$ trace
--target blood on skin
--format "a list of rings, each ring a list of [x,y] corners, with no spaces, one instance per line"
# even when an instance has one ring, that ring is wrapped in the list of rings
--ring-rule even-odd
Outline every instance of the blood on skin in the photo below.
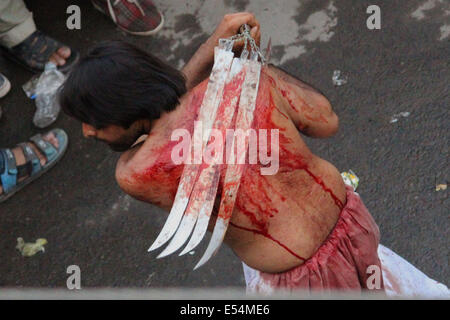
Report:
[[[184,164],[175,164],[172,160],[171,154],[172,150],[179,142],[170,140],[171,130],[167,130],[169,131],[164,138],[168,141],[164,145],[157,147],[152,150],[152,154],[157,155],[156,159],[152,162],[153,163],[142,171],[133,173],[131,177],[134,181],[134,185],[141,186],[144,192],[147,185],[157,186],[159,191],[168,193],[172,202],[175,197],[182,173],[184,168]],[[189,131],[192,137],[194,128],[194,122],[197,118],[206,88],[207,82],[205,81],[196,87],[189,98],[188,114],[180,118],[178,123],[173,124],[172,128],[183,128]]]
[[[328,123],[327,119],[320,113],[318,115],[312,116],[311,114],[315,113],[315,109],[312,107],[303,99],[297,94],[295,98],[297,105],[299,105],[306,119],[311,121],[316,122]],[[289,104],[292,109],[297,112],[299,111],[295,105],[291,97],[291,93],[294,90],[285,90],[279,87],[274,79],[270,76],[266,74],[269,79],[269,81],[273,86],[279,90],[279,91]],[[292,89],[290,85],[286,83],[285,85],[288,89]],[[299,128],[305,127],[300,123]]]
[[[233,116],[229,113],[231,108],[235,109],[238,104],[238,100],[241,84],[243,83],[245,76],[245,68],[242,71],[235,75],[233,79],[225,85],[223,92],[223,96],[217,111],[216,117],[213,128],[221,131],[223,138],[225,135],[226,129],[232,125]],[[218,181],[219,176],[214,175],[214,181],[206,181],[198,179],[191,196],[193,198],[200,198],[202,194],[207,193],[206,200],[210,200],[216,196],[216,189],[211,187],[211,185],[215,185]],[[214,165],[203,161],[199,169],[198,177],[201,177],[202,171]],[[213,141],[213,137],[211,136],[206,146],[206,150],[211,149],[210,146]],[[190,208],[191,204],[190,202],[186,211],[185,212],[185,216],[191,212],[194,213]],[[225,156],[225,152],[222,152],[222,163]],[[219,166],[219,170],[221,170],[223,166]],[[211,154],[211,152],[205,151],[207,152]]]
[[[132,174],[132,178],[136,183],[144,188],[148,185],[158,185],[161,190],[165,190],[170,193],[171,198],[175,198],[177,189],[184,166],[183,164],[175,165],[171,159],[171,149],[175,146],[177,142],[172,142],[164,146],[153,150],[159,155],[155,162],[149,167],[140,172]]]
[[[323,190],[330,194],[330,195],[333,199],[336,205],[337,206],[342,210],[344,207],[344,205],[332,191],[331,189],[326,186],[321,178],[316,176],[307,168],[303,169],[313,178],[315,182],[321,186]]]
[[[331,189],[326,186],[321,178],[316,176],[311,172],[303,158],[299,154],[294,154],[284,145],[290,140],[286,139],[280,132],[280,168],[283,164],[283,167],[289,167],[292,169],[303,169],[313,178],[315,182],[321,186],[323,190],[330,194],[337,206],[341,209],[343,209],[344,205],[339,199],[332,191]],[[258,92],[258,96],[262,96],[262,92],[269,92],[270,98],[270,105],[268,109],[272,108],[276,108],[273,100],[272,93],[268,90],[261,90]],[[280,90],[282,94],[288,101],[292,108],[296,108],[288,97],[289,93],[285,92],[287,91]],[[269,78],[269,83],[276,85],[275,80],[265,73],[261,74]],[[305,103],[303,99],[297,97],[302,105],[306,105],[308,108],[313,109]],[[266,125],[266,127],[275,127],[269,115],[266,119],[271,121],[271,125]],[[289,164],[285,163],[288,161],[292,162]],[[261,124],[258,124],[258,127],[261,127]],[[320,115],[320,117],[324,117]]]
[[[324,118],[322,114],[319,113],[318,115],[314,117],[309,114],[314,113],[314,109],[298,96],[296,98],[301,107],[300,107],[305,116],[308,120],[317,122],[328,123],[328,121]],[[292,108],[296,111],[298,112],[292,100],[289,96],[290,96],[290,91],[279,89],[281,93],[286,99],[291,107]]]
[[[273,204],[273,200],[287,201],[285,197],[268,182],[266,177],[261,175],[259,170],[262,164],[245,164],[244,171],[240,182],[241,186],[237,195],[235,206],[225,200],[225,209],[220,218],[230,218],[234,208],[247,217],[253,228],[244,227],[230,222],[233,227],[260,235],[276,243],[295,257],[303,261],[306,260],[268,233],[271,219],[279,212]],[[253,129],[279,129],[279,172],[291,172],[297,170],[304,170],[324,191],[330,195],[334,202],[341,210],[344,206],[331,189],[326,186],[322,179],[314,174],[310,169],[303,156],[290,150],[289,145],[293,141],[282,133],[287,130],[274,122],[272,116],[275,110],[287,118],[289,118],[275,105],[271,89],[277,89],[287,100],[292,108],[296,108],[289,96],[288,92],[280,90],[273,79],[264,70],[262,71],[252,126]],[[171,150],[178,142],[169,141],[165,145],[154,150],[158,155],[156,161],[150,166],[141,172],[132,176],[141,185],[151,184],[169,190],[173,200],[175,196],[184,165],[175,165],[171,159]],[[207,81],[196,88],[187,110],[188,113],[193,113],[197,115],[206,89]],[[224,103],[229,101],[236,96],[237,82],[231,82],[224,90]],[[173,128],[187,128],[192,134],[194,120],[186,114],[180,122]],[[223,195],[222,190],[226,189],[224,183],[226,168],[225,164],[221,169],[221,174],[218,193]],[[305,106],[307,112],[310,107],[301,98],[297,105]],[[218,111],[218,117],[226,110],[221,107]],[[235,128],[236,113],[230,127]],[[327,119],[318,117],[313,119],[322,122]],[[222,126],[220,130],[226,130]]]
[[[289,119],[289,117],[278,108],[275,106],[275,108],[281,115],[287,119]]]
[[[276,194],[283,202],[286,198],[276,192],[272,186],[267,182],[265,177],[259,174],[259,169],[258,165],[251,165],[247,164],[245,173],[242,177],[241,186],[236,202],[236,206],[237,210],[246,216],[250,222],[255,228],[248,228],[231,223],[234,227],[261,235],[277,243],[291,254],[299,259],[304,260],[301,256],[295,253],[286,245],[274,238],[268,231],[271,218],[279,212],[272,204],[272,200]],[[274,86],[275,81],[264,72],[262,72],[258,94],[256,103],[255,116],[252,127],[258,129],[279,129],[279,154],[280,172],[287,172],[297,170],[304,170],[326,192],[331,196],[337,206],[341,209],[344,207],[342,203],[334,194],[331,189],[327,187],[320,177],[313,174],[304,158],[299,154],[295,154],[287,147],[291,140],[284,135],[285,128],[281,128],[273,122],[272,115],[274,110],[279,111],[274,102],[270,86]],[[291,107],[295,108],[291,101]]]
[[[298,255],[290,249],[285,245],[271,236],[271,235],[266,232],[265,232],[258,230],[247,228],[240,226],[237,225],[231,222],[230,221],[230,225],[239,229],[255,233],[255,234],[259,234],[275,242],[286,250],[291,254],[297,258],[301,260],[306,261],[306,259]]]
[[[246,231],[255,233],[265,237],[275,242],[290,253],[299,259],[304,260],[303,258],[295,253],[284,244],[275,238],[268,232],[270,223],[270,218],[274,217],[278,212],[272,202],[276,196],[283,201],[287,200],[267,182],[265,176],[260,175],[260,164],[246,164],[241,178],[239,191],[236,201],[235,206],[238,211],[247,217],[249,221],[255,228],[249,228],[238,225],[230,221],[230,226]],[[269,80],[262,75],[256,103],[255,116],[252,126],[253,129],[277,129],[284,132],[285,129],[275,125],[271,119],[274,109],[280,110],[276,108],[270,93]],[[227,205],[223,218],[229,217],[234,208]],[[280,145],[291,141],[283,135],[279,134]],[[280,153],[280,161],[285,157]]]

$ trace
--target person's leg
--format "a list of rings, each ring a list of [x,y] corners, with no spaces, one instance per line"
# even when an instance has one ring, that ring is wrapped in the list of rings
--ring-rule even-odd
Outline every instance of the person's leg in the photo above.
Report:
[[[0,148],[0,203],[6,200],[26,185],[40,176],[52,167],[57,162],[61,159],[66,150],[68,142],[67,134],[62,129],[54,129],[43,135],[37,135],[31,138],[29,142],[20,143],[15,148]]]
[[[9,81],[4,75],[0,73],[0,98],[4,97],[10,90],[11,86]]]
[[[147,36],[152,35],[159,31],[162,27],[164,23],[164,17],[151,0],[91,0],[95,8],[111,18],[118,27],[128,33],[135,35]]]
[[[10,90],[11,89],[11,85],[9,81],[4,75],[0,73],[0,98],[4,97]],[[2,116],[2,108],[0,104],[0,120]]]
[[[0,44],[9,48],[16,46],[32,34],[36,29],[32,14],[26,7],[22,0],[2,0],[0,3]]]
[[[11,47],[19,43],[36,30],[31,12],[29,12],[21,0],[16,1],[12,0],[2,0],[0,3],[0,44],[7,47]],[[11,86],[10,82],[4,75],[0,73],[0,98],[4,97],[10,90]],[[0,119],[2,116],[2,109],[0,105]]]
[[[72,54],[70,48],[61,44],[37,30],[32,14],[26,7],[23,0],[2,0],[0,3],[0,45],[4,50],[7,55],[15,61],[34,71],[43,71],[45,63],[50,61],[56,64],[62,69],[67,68],[77,60],[77,54]]]

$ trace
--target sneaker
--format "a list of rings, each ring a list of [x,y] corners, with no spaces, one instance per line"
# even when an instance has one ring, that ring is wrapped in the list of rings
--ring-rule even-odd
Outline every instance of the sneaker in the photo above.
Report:
[[[0,98],[4,97],[10,90],[11,89],[11,85],[9,81],[4,75],[0,73]]]
[[[153,3],[149,0],[91,0],[91,1],[95,8],[111,18],[118,27],[128,33],[135,35],[148,36],[156,33],[162,28],[164,21],[163,16]]]

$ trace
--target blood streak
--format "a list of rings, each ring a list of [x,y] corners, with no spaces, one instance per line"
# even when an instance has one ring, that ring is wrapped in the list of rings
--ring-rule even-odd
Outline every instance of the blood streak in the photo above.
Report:
[[[306,118],[311,121],[317,122],[328,123],[328,121],[320,113],[314,117],[309,114],[311,114],[315,112],[315,110],[301,98],[298,96],[296,96],[296,99],[299,100],[298,103],[301,104],[301,109],[304,113],[305,118]],[[291,107],[292,108],[296,111],[298,111],[295,106],[293,102],[289,97],[289,91],[279,89],[282,94],[284,98],[285,97]]]
[[[153,150],[156,153],[158,153],[158,157],[154,163],[149,167],[139,172],[132,174],[132,178],[136,183],[137,185],[142,186],[142,191],[145,191],[146,186],[158,186],[159,191],[164,192],[168,192],[172,199],[174,199],[176,194],[178,184],[179,184],[182,171],[183,171],[184,165],[175,165],[171,159],[171,149],[177,142],[172,142],[168,144]]]
[[[279,212],[273,205],[272,200],[276,194],[283,202],[286,198],[281,195],[276,193],[264,177],[258,174],[258,165],[246,165],[247,167],[241,182],[241,186],[236,203],[236,209],[247,217],[251,224],[256,228],[251,228],[240,226],[234,223],[229,223],[233,226],[239,229],[255,233],[265,237],[275,242],[298,259],[305,260],[304,258],[297,254],[286,245],[276,239],[268,232],[269,228],[269,219]],[[326,192],[330,195],[336,205],[342,210],[344,206],[330,188],[326,186],[322,179],[314,174],[310,169],[307,162],[302,155],[293,153],[289,147],[291,140],[283,134],[284,128],[280,128],[272,119],[273,110],[278,110],[275,104],[272,94],[269,87],[274,85],[275,81],[268,76],[263,72],[261,76],[260,86],[256,103],[255,118],[252,127],[258,129],[280,129],[279,141],[280,171],[285,172],[297,170],[303,170]],[[288,100],[292,107],[296,110],[291,100]],[[288,99],[287,92],[281,93]]]
[[[313,178],[315,182],[321,186],[324,191],[328,192],[333,199],[335,203],[341,210],[344,208],[344,204],[342,203],[332,191],[331,189],[326,186],[321,178],[314,175],[308,168],[304,168],[305,171]]]
[[[314,175],[301,155],[292,153],[285,145],[291,141],[280,132],[280,166],[283,165],[285,170],[285,168],[305,170],[309,176],[311,176],[316,183],[320,185],[325,192],[329,193],[337,206],[341,209],[345,206],[343,204],[339,199],[332,191],[331,189],[327,187],[321,178]],[[270,96],[261,99],[257,102],[261,103],[261,109],[267,110],[265,113],[257,112],[262,115],[258,118],[259,122],[254,124],[261,128],[262,127],[272,128],[277,126],[273,122],[270,116],[270,110],[272,110],[276,107],[270,90],[259,90],[258,96],[263,96],[265,92]],[[272,78],[263,72],[264,76],[269,78],[269,83],[273,85],[277,84]],[[294,109],[295,107],[287,96],[289,94],[281,90],[282,95],[286,97]],[[263,107],[264,102],[269,104]],[[303,99],[301,102],[304,103]]]
[[[270,219],[279,213],[273,202],[276,198],[286,202],[285,197],[269,183],[265,177],[260,175],[260,164],[252,165],[246,164],[244,173],[241,179],[241,187],[237,195],[235,206],[238,211],[247,217],[254,228],[241,226],[230,222],[233,227],[263,236],[273,241],[298,259],[306,260],[269,233]],[[273,121],[272,116],[275,111],[280,113],[287,118],[276,106],[270,89],[276,87],[275,81],[263,71],[261,77],[256,104],[255,115],[252,128],[257,129],[279,129],[279,155],[280,173],[298,170],[304,170],[324,191],[330,195],[334,202],[340,209],[344,207],[342,203],[320,177],[316,176],[309,167],[307,159],[302,155],[291,151],[292,140],[283,133],[287,130]],[[150,185],[155,186],[159,193],[169,193],[174,199],[184,165],[174,165],[171,159],[171,151],[177,142],[170,142],[152,151],[158,156],[153,164],[138,174],[133,175],[134,179],[143,186]],[[207,83],[205,83],[193,90],[195,90],[187,108],[186,114],[181,117],[180,123],[176,124],[174,128],[183,127],[193,132],[193,124],[201,104]],[[224,98],[231,98],[236,83],[232,82],[229,87],[224,90]],[[226,166],[222,166],[218,195],[224,188],[224,178]],[[226,216],[231,215],[234,207],[230,206],[226,211]],[[230,129],[235,127],[235,118],[234,116]],[[292,108],[296,108],[292,101],[288,100]],[[288,99],[288,93],[279,92]],[[226,110],[219,109],[218,116]],[[300,106],[305,101],[299,101]]]
[[[276,239],[268,232],[269,226],[269,219],[278,213],[272,202],[275,195],[283,201],[286,201],[285,197],[271,187],[264,177],[259,174],[259,165],[246,165],[245,173],[241,179],[241,186],[236,202],[236,209],[247,217],[255,228],[249,228],[237,225],[236,223],[229,223],[233,226],[239,229],[261,235],[275,242],[294,256],[299,259],[306,260],[297,254],[286,245]],[[276,128],[283,132],[285,130],[273,124],[271,118],[275,105],[273,102],[272,96],[267,94],[269,90],[267,79],[262,78],[261,81],[256,104],[255,117],[252,127],[258,129],[269,129]],[[281,139],[285,142],[291,141],[281,134]]]
[[[149,166],[142,170],[131,175],[131,179],[134,185],[140,186],[140,193],[143,193],[150,189],[154,194],[151,198],[158,198],[158,195],[169,195],[172,202],[175,197],[184,167],[184,164],[175,164],[172,160],[171,154],[173,147],[179,143],[179,141],[170,141],[171,130],[162,138],[168,142],[151,150],[151,155],[156,155],[156,157]],[[197,118],[204,94],[206,90],[207,82],[205,81],[194,89],[189,99],[189,104],[187,108],[187,114],[180,118],[178,122],[173,124],[173,128],[183,128],[189,131],[192,135],[194,127],[194,122]],[[149,188],[149,186],[156,186],[156,188]],[[156,133],[151,134],[156,135]]]
[[[297,258],[301,260],[306,261],[306,259],[298,255],[290,249],[285,245],[271,236],[268,232],[260,231],[261,230],[252,229],[240,226],[237,225],[231,222],[230,221],[230,225],[231,225],[239,229],[240,229],[258,234],[263,236],[275,242],[286,250],[291,254]]]
[[[303,99],[298,95],[296,95],[295,99],[298,100],[297,103],[300,107],[304,114],[305,118],[311,121],[317,122],[328,123],[327,119],[320,113],[314,117],[310,115],[318,111],[313,108]],[[266,74],[268,78],[270,83],[278,90],[287,101],[292,109],[297,112],[299,111],[293,101],[290,97],[290,91],[282,89],[278,86],[275,80],[270,76]],[[288,84],[285,85],[289,88],[291,87]],[[304,126],[300,124],[300,127]]]
[[[224,87],[222,99],[219,105],[214,123],[213,128],[220,131],[223,138],[228,127],[230,127],[237,107],[240,93],[240,89],[245,77],[245,69],[242,69],[242,71],[235,75],[231,81],[227,82]],[[190,197],[193,199],[199,199],[202,201],[196,201],[195,205],[204,205],[200,203],[204,200],[213,202],[215,200],[219,179],[219,175],[224,154],[222,151],[222,159],[217,159],[217,162],[208,163],[204,161],[200,168],[199,178],[197,180],[193,191]],[[191,201],[186,210],[185,214],[192,212],[193,213],[200,208],[191,208]],[[203,170],[208,170],[211,175],[207,176],[203,176]],[[220,146],[223,152],[224,143],[223,139]],[[213,139],[211,135],[209,142]]]
[[[278,112],[287,119],[289,119],[289,117],[279,109],[280,108],[275,107]]]

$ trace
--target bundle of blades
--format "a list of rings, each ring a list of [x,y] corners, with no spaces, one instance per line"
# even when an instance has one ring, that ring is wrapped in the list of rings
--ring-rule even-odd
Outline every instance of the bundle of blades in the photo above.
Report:
[[[170,243],[160,256],[168,255],[181,247],[190,235],[194,224],[195,228],[188,243],[180,255],[182,255],[194,249],[201,241],[206,233],[215,200],[220,178],[220,169],[224,154],[224,146],[222,142],[220,150],[212,150],[217,151],[212,158],[199,169],[199,174],[191,194],[189,202],[179,229]],[[213,128],[221,133],[222,138],[225,136],[226,129],[232,125],[232,121],[239,99],[241,87],[244,80],[245,72],[245,66],[241,63],[240,59],[234,58],[233,62],[224,87],[222,100],[219,107]],[[208,143],[205,150],[208,152]],[[187,223],[183,224],[184,220]]]
[[[236,127],[245,131],[250,128],[253,118],[261,68],[258,58],[262,54],[255,50],[254,42],[246,28],[243,33],[245,38],[245,45],[240,59],[236,58],[232,59],[231,68],[226,62],[230,61],[228,54],[221,64],[219,55],[220,51],[216,48],[215,62],[200,110],[199,120],[204,121],[203,130],[206,134],[201,133],[202,129],[194,128],[194,135],[202,134],[202,150],[209,148],[211,123],[214,123],[213,128],[221,133],[221,137],[225,137],[225,131],[232,126],[235,110],[239,108],[236,120]],[[192,232],[192,237],[180,255],[190,252],[200,243],[206,232],[213,208],[220,179],[221,163],[225,151],[222,145],[207,164],[201,164],[185,165],[172,209],[162,231],[148,251],[155,250],[172,238],[170,243],[158,258],[164,257],[178,250],[187,240]],[[217,220],[211,241],[206,252],[194,269],[204,264],[218,249],[223,241],[234,204],[244,166],[249,141],[245,141],[244,153],[239,153],[232,165],[227,167],[223,192]],[[225,52],[230,53],[234,40],[230,39],[221,39],[221,45]],[[252,40],[250,60],[247,60],[247,39]],[[234,139],[231,146],[234,151]]]
[[[202,136],[202,150],[209,137],[206,136],[214,121],[217,109],[220,101],[227,76],[234,56],[231,50],[231,48],[215,48],[215,58],[214,63],[200,109],[197,123],[202,125],[194,127],[194,137]],[[185,215],[183,220],[183,215],[189,202],[189,198],[194,187],[198,172],[201,165],[195,161],[191,164],[185,164],[177,191],[172,208],[164,226],[157,238],[148,250],[149,251],[155,250],[164,244],[179,230],[179,234],[187,238],[190,233],[189,228],[192,229],[193,222],[191,218]],[[170,246],[171,252],[167,251],[162,252],[158,257],[162,257],[167,255],[176,250],[171,249],[175,246]],[[191,144],[191,152],[196,146]],[[182,221],[182,225],[178,229],[180,221]],[[193,141],[199,141],[194,138]]]
[[[233,210],[240,184],[241,177],[245,168],[245,163],[248,147],[248,139],[245,140],[244,152],[236,153],[236,158],[233,164],[228,164],[225,176],[219,211],[210,242],[203,256],[194,268],[194,270],[206,263],[218,250],[224,238]],[[261,65],[258,61],[252,60],[245,61],[246,69],[246,75],[242,87],[235,128],[240,129],[244,132],[251,128],[255,107],[261,69]],[[235,138],[233,142],[231,149],[235,150]]]

